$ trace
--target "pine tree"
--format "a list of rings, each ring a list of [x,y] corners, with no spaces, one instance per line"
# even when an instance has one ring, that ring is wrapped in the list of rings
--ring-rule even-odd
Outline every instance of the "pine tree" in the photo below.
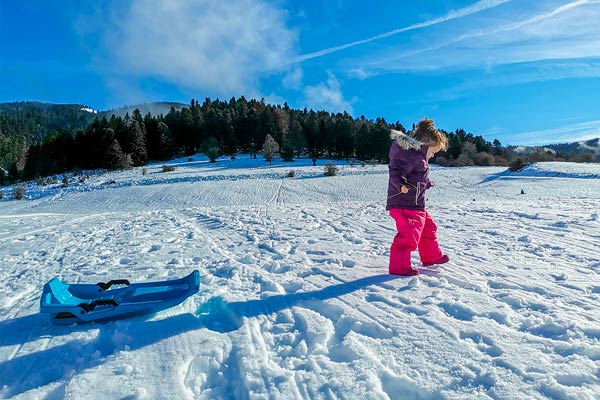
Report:
[[[97,139],[94,144],[93,152],[97,155],[97,161],[94,161],[96,167],[111,169],[115,170],[131,168],[131,163],[127,163],[127,157],[116,137],[114,130],[109,127],[105,127],[100,135],[96,134]]]
[[[256,158],[256,154],[260,148],[260,144],[263,140],[261,138],[261,132],[260,121],[259,117],[253,108],[250,108],[248,115],[247,129],[248,145],[248,149],[252,154],[254,159]]]
[[[370,133],[369,128],[366,122],[362,123],[357,133],[356,140],[356,157],[360,160],[365,161],[374,158],[373,155],[372,146],[370,146]]]
[[[290,162],[293,161],[294,155],[294,149],[290,142],[284,141],[284,143],[282,147],[281,154],[282,160],[286,162]]]
[[[158,156],[162,160],[166,160],[171,158],[174,156],[175,148],[174,150],[173,136],[169,128],[165,123],[161,121],[157,126]]]
[[[126,169],[130,168],[132,163],[131,159],[128,155],[124,154],[119,143],[116,139],[113,139],[106,149],[104,156],[104,162],[106,167],[113,170]]]
[[[144,124],[135,118],[132,118],[126,128],[126,140],[127,146],[125,146],[125,152],[130,155],[134,166],[142,165],[148,160],[146,142],[146,134]]]
[[[224,154],[229,155],[234,155],[237,151],[237,147],[235,130],[233,125],[232,118],[230,113],[226,113],[224,117],[224,139],[223,148]]]
[[[336,156],[346,158],[353,156],[355,145],[355,135],[353,131],[353,125],[350,116],[345,113],[342,117],[337,120],[333,129],[333,137],[335,145],[334,150]]]
[[[447,151],[447,152],[453,159],[457,159],[460,155],[462,148],[463,143],[461,139],[458,134],[459,133],[448,134],[449,138],[449,147]]]
[[[201,150],[206,154],[210,161],[211,162],[215,162],[216,160],[219,156],[219,148],[217,139],[213,137],[210,137],[204,141],[201,145]]]
[[[493,144],[493,154],[496,155],[501,155],[504,151],[504,149],[502,147],[501,143],[498,139],[494,139]]]
[[[17,162],[15,162],[11,164],[9,171],[9,176],[11,180],[15,181],[19,179],[20,179],[21,175],[20,171],[18,167]]]
[[[371,145],[373,149],[373,158],[381,162],[387,162],[390,144],[390,131],[386,122],[384,118],[377,118],[375,126],[371,131]]]
[[[307,117],[303,126],[303,130],[306,138],[307,144],[307,148],[309,157],[313,160],[313,165],[316,165],[316,161],[320,155],[320,137],[319,126],[317,121],[316,114],[311,110]]]
[[[285,143],[289,143],[296,155],[296,157],[300,157],[302,153],[305,149],[307,145],[306,139],[303,133],[302,127],[297,117],[293,115],[290,119],[288,131],[287,135],[283,138]]]

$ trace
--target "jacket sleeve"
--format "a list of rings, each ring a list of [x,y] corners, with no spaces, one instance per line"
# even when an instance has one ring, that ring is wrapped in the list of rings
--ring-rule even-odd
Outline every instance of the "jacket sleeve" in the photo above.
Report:
[[[414,167],[407,156],[407,150],[402,150],[398,145],[394,143],[391,147],[389,157],[390,159],[389,163],[390,175],[392,182],[393,186],[399,189],[400,185],[404,183],[408,183],[412,186],[413,184],[405,179],[412,171]]]

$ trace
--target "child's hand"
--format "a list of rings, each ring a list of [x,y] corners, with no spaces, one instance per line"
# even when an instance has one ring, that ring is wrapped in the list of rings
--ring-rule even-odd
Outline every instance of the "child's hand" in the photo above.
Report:
[[[404,194],[409,192],[409,188],[406,186],[402,185],[400,188],[401,193],[403,193]]]

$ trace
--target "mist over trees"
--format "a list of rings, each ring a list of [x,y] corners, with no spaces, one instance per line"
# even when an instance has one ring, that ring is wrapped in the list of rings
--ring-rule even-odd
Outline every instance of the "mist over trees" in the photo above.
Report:
[[[286,162],[298,157],[310,157],[315,165],[318,159],[331,158],[387,163],[390,143],[389,129],[407,131],[400,122],[391,123],[382,118],[367,119],[363,116],[355,118],[346,113],[292,109],[287,105],[270,105],[261,100],[240,98],[227,101],[206,99],[201,103],[192,99],[190,105],[176,109],[173,105],[166,114],[144,115],[137,109],[122,116],[100,117],[81,110],[81,105],[54,106],[37,103],[5,103],[0,110],[0,179],[4,182],[36,178],[78,169],[122,169],[143,165],[149,161],[162,161],[203,152],[214,162],[220,155],[249,154],[254,157],[260,153],[270,162],[279,155]],[[519,156],[513,150],[504,148],[497,139],[492,143],[461,129],[447,133],[450,147],[431,161],[445,166],[492,165],[507,166]],[[533,154],[520,159],[525,163]],[[554,159],[563,157],[554,153]]]

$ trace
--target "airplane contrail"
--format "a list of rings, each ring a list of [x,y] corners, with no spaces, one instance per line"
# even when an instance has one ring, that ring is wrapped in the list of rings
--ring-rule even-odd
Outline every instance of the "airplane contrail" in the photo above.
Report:
[[[576,0],[561,6],[553,10],[540,14],[536,15],[525,20],[507,25],[486,30],[476,31],[467,33],[432,46],[404,53],[402,56],[405,57],[413,56],[417,54],[434,51],[465,40],[516,30],[525,26],[546,20],[577,7],[588,4],[600,3],[600,0]],[[368,65],[378,65],[379,61],[376,61],[365,64]]]
[[[408,26],[390,31],[365,39],[337,46],[298,56],[292,59],[289,63],[292,64],[302,62],[306,60],[322,56],[352,47],[367,43],[388,37],[404,32],[418,29],[430,26],[476,13],[493,8],[512,0],[481,0],[470,6],[458,10],[452,11],[444,16]]]

